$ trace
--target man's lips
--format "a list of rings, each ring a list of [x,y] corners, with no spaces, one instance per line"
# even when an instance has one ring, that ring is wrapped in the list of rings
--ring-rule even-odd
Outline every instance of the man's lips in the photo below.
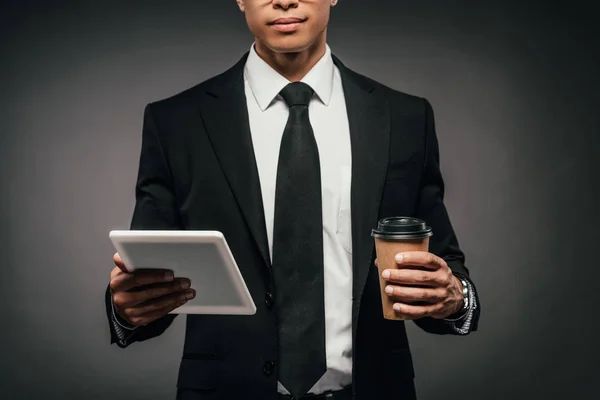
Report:
[[[280,18],[275,20],[270,24],[284,24],[299,23],[304,21],[305,20],[298,18],[294,18],[289,17],[285,18]]]
[[[298,29],[305,20],[298,18],[280,18],[268,24],[276,30],[282,32],[292,32]]]

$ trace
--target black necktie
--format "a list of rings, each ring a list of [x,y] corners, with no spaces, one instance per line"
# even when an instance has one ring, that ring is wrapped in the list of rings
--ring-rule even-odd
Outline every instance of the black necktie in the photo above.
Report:
[[[273,237],[273,272],[276,296],[275,302],[279,329],[279,380],[294,397],[299,398],[306,394],[326,371],[323,250],[321,180],[318,149],[308,115],[308,105],[314,91],[309,86],[299,81],[287,85],[280,93],[289,107],[289,116],[282,138],[279,156],[276,185]]]

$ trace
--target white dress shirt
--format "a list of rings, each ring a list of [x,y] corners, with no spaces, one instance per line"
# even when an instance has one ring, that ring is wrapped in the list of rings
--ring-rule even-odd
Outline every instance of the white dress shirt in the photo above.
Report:
[[[322,188],[325,304],[325,321],[327,372],[308,393],[321,393],[327,390],[338,390],[352,382],[352,280],[350,214],[351,153],[349,124],[340,74],[332,59],[330,48],[327,46],[325,54],[301,81],[309,85],[315,92],[309,104],[309,118],[313,129],[319,152]],[[250,129],[257,163],[265,215],[269,248],[272,259],[273,229],[276,180],[280,145],[290,110],[279,93],[290,82],[261,59],[252,46],[244,70],[245,92],[249,116]],[[278,391],[287,394],[287,390],[279,383]]]

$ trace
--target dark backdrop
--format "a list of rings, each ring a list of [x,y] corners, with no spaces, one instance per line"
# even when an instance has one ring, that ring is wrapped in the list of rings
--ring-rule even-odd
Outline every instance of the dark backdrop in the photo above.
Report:
[[[598,179],[598,31],[592,9],[576,2],[561,5],[508,2],[341,0],[332,15],[328,44],[348,66],[394,88],[429,98],[436,112],[442,167],[447,186],[446,203],[484,306],[479,332],[467,338],[431,336],[408,324],[416,367],[418,390],[422,399],[592,398],[594,378],[598,375],[596,331],[597,227]],[[102,302],[114,252],[107,236],[110,229],[128,228],[134,202],[134,184],[140,147],[142,112],[146,103],[174,94],[230,67],[253,41],[233,0],[40,2],[22,1],[2,2],[0,153],[1,189],[2,315],[0,373],[2,399],[165,399],[173,397],[186,320],[180,317],[162,337],[123,350],[111,345]]]

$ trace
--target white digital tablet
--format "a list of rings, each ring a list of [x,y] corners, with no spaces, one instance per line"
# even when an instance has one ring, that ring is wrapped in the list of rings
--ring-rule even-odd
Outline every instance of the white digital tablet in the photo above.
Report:
[[[174,272],[175,277],[182,277],[190,279],[192,288],[196,290],[196,297],[182,306],[170,312],[180,314],[206,314],[251,315],[256,313],[256,307],[223,234],[218,231],[175,231],[129,230],[114,230],[108,235],[128,270],[145,269],[168,269]]]

